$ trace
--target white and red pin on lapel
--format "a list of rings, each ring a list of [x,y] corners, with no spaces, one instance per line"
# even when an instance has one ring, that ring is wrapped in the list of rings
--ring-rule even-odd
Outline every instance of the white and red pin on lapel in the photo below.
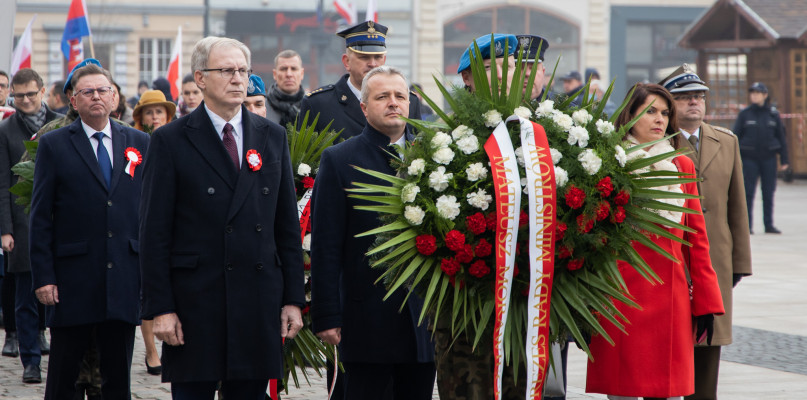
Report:
[[[133,180],[134,178],[135,167],[141,164],[143,159],[141,154],[135,147],[129,147],[125,149],[125,154],[127,162],[125,169],[125,172],[131,176]]]
[[[246,154],[246,160],[249,166],[252,171],[257,171],[261,169],[262,163],[262,159],[260,153],[253,149],[249,149]]]

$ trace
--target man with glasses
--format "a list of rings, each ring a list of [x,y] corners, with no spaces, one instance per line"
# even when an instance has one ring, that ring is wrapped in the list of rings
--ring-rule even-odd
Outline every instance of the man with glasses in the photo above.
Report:
[[[695,346],[695,393],[686,399],[716,399],[721,346],[732,343],[732,307],[733,289],[743,276],[751,275],[751,262],[749,228],[745,199],[743,172],[737,137],[730,130],[703,122],[709,87],[685,64],[659,83],[669,90],[674,98],[678,125],[685,140],[679,141],[679,147],[690,150],[689,156],[694,163],[698,177],[703,179],[698,185],[709,244],[711,261],[718,278],[726,314],[715,317],[713,339],[710,345],[703,344]]]
[[[17,197],[9,192],[9,188],[15,184],[17,180],[11,169],[20,159],[25,150],[24,142],[29,141],[40,128],[49,121],[62,116],[49,109],[43,102],[45,91],[43,80],[37,72],[31,69],[22,69],[15,74],[11,82],[12,94],[17,112],[9,118],[0,123],[0,230],[3,250],[8,258],[8,273],[13,274],[16,283],[15,306],[16,322],[20,356],[24,368],[23,383],[41,383],[40,365],[41,357],[39,319],[38,305],[32,289],[31,263],[29,258],[28,237],[28,218],[23,207],[15,202]]]
[[[34,290],[39,301],[51,308],[48,317],[52,340],[45,394],[45,399],[73,399],[76,392],[76,382],[82,358],[90,345],[89,337],[95,332],[103,382],[101,390],[104,399],[130,399],[130,373],[136,325],[140,322],[140,275],[138,265],[139,202],[141,190],[142,156],[147,150],[149,137],[145,133],[113,123],[109,116],[116,106],[117,96],[109,72],[95,65],[87,65],[75,71],[71,76],[73,91],[71,102],[80,117],[71,124],[49,133],[40,139],[33,185],[30,225],[30,251]]]
[[[195,82],[204,95],[204,102],[190,114],[154,131],[146,159],[141,207],[142,219],[140,239],[144,318],[154,318],[154,335],[163,342],[163,380],[170,382],[173,399],[212,399],[219,381],[224,398],[263,400],[269,379],[282,378],[282,338],[293,338],[302,326],[301,308],[305,303],[302,245],[289,151],[285,132],[279,125],[248,112],[244,106],[250,74],[250,50],[242,43],[230,38],[208,37],[196,42],[191,61]]]
[[[10,80],[8,74],[4,71],[0,70],[0,121],[14,113],[14,109],[6,106],[9,92],[10,88]]]

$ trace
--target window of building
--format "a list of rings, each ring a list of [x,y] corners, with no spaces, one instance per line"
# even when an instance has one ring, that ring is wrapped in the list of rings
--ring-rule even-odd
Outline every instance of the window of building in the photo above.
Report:
[[[680,48],[676,42],[687,26],[685,22],[629,22],[625,29],[625,43],[626,77],[624,90],[626,94],[636,82],[645,82],[657,83],[685,62],[689,63],[694,65],[697,57],[697,51]]]
[[[139,80],[144,80],[150,84],[157,78],[166,76],[169,62],[172,55],[172,39],[145,38],[141,38],[139,52]]]
[[[747,55],[740,53],[706,53],[707,63],[707,73],[710,91],[707,100],[707,109],[709,114],[728,115],[736,115],[746,102],[747,84]]]

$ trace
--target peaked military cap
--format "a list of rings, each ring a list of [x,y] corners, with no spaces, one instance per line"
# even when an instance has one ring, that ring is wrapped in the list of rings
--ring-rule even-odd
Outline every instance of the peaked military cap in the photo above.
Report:
[[[689,65],[685,63],[674,71],[660,82],[658,83],[663,86],[671,93],[677,93],[695,91],[709,91],[709,89],[706,85],[692,69]]]
[[[491,53],[495,54],[495,58],[503,57],[506,55],[511,55],[515,52],[518,42],[517,36],[510,34],[493,34],[493,41],[491,41],[491,34],[478,37],[475,41],[480,50],[483,59],[491,59]],[[474,48],[473,41],[462,55],[458,66],[457,73],[460,73],[465,70],[470,68],[471,64],[470,56]],[[506,50],[505,48],[506,41]]]
[[[388,28],[373,21],[365,21],[337,33],[338,36],[345,38],[346,43],[346,47],[358,53],[365,54],[385,54],[387,51],[385,41]]]
[[[755,82],[749,87],[748,92],[753,92],[768,93],[768,88],[763,83],[759,82]]]
[[[544,60],[544,55],[549,46],[547,40],[537,35],[517,35],[518,45],[516,52],[523,51],[524,55],[524,60],[530,62],[536,62],[534,61],[543,62]]]

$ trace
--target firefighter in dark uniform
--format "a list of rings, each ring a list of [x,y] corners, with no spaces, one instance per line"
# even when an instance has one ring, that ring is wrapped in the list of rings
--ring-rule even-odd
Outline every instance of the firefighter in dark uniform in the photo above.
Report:
[[[341,131],[340,137],[344,139],[360,134],[366,124],[366,119],[360,107],[360,98],[361,84],[365,74],[374,68],[385,64],[387,51],[385,41],[388,28],[372,21],[366,21],[337,33],[338,36],[345,38],[346,50],[342,57],[342,61],[347,73],[335,83],[315,89],[304,97],[297,120],[297,127],[299,128],[306,113],[309,109],[309,123],[319,113],[319,118],[314,131],[320,132],[333,120],[330,130]],[[409,119],[420,119],[420,102],[414,93],[410,92]]]
[[[763,83],[755,82],[749,89],[749,99],[751,104],[740,112],[735,123],[733,131],[738,138],[742,160],[749,225],[753,232],[753,220],[752,213],[757,181],[761,180],[761,185],[765,233],[780,234],[780,230],[773,225],[773,199],[776,186],[777,174],[777,153],[781,165],[780,170],[787,170],[789,166],[788,154],[786,142],[785,127],[779,116],[779,112],[771,107],[768,97],[768,89]]]

